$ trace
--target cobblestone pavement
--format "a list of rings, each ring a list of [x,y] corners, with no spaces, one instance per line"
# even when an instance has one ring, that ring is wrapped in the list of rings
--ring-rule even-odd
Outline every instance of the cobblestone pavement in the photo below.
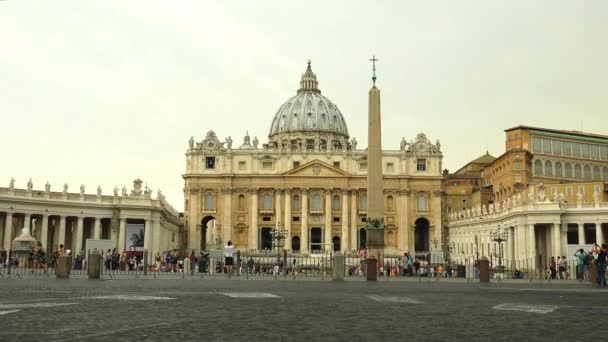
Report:
[[[258,341],[359,341],[363,340],[412,341],[564,341],[586,338],[600,339],[608,334],[608,327],[597,318],[608,315],[608,291],[573,285],[553,286],[524,286],[514,283],[486,286],[477,283],[453,282],[387,282],[275,281],[271,280],[245,281],[236,279],[134,280],[108,280],[92,281],[81,279],[60,280],[44,279],[0,279],[0,341]]]

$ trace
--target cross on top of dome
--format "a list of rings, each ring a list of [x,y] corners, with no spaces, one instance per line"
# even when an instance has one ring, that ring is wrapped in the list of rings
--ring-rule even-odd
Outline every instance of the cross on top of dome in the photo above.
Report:
[[[300,83],[300,89],[296,92],[299,94],[303,92],[307,92],[308,91],[317,93],[321,93],[318,87],[318,82],[316,76],[312,71],[311,66],[311,60],[309,59],[307,63],[307,68],[305,72],[302,76]]]

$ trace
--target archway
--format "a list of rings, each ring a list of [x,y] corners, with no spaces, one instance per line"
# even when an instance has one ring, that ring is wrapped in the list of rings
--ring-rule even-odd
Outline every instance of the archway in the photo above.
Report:
[[[300,237],[298,236],[293,236],[292,239],[291,243],[291,247],[292,251],[300,251]]]
[[[341,247],[341,241],[339,236],[334,236],[332,240],[333,246],[333,251],[336,252],[340,251]]]
[[[272,250],[273,247],[272,244],[271,228],[265,227],[261,229],[260,234],[260,249],[263,250]]]
[[[415,222],[414,248],[416,252],[429,251],[429,221],[425,218],[418,218]]]
[[[215,218],[212,216],[205,216],[201,221],[201,236],[200,247],[201,251],[203,251],[207,250],[207,244],[209,243],[213,243],[213,241],[208,241],[207,238],[208,233],[210,230],[208,229],[213,227],[212,226],[215,222]]]
[[[323,248],[323,238],[322,229],[318,227],[312,227],[310,231],[310,250],[313,251],[321,251]]]
[[[359,247],[364,246],[366,246],[366,229],[364,228],[360,228],[359,231]]]

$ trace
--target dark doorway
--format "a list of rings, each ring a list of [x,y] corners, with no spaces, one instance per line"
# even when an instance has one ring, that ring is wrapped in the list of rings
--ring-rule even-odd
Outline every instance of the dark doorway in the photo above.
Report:
[[[208,223],[216,219],[212,216],[205,216],[201,221],[201,234],[200,249],[204,252],[207,248],[207,243],[208,243],[207,239]]]
[[[261,229],[260,238],[260,248],[263,250],[271,250],[272,248],[272,243],[271,228],[263,228]]]
[[[429,251],[429,221],[424,218],[420,218],[415,221],[414,248],[416,252],[423,251]]]
[[[366,246],[366,229],[364,228],[360,228],[359,231],[359,247],[364,246]]]
[[[299,236],[295,236],[291,238],[293,239],[292,240],[291,244],[292,248],[292,251],[300,251],[300,238]]]
[[[318,251],[322,250],[322,236],[323,236],[321,228],[315,227],[317,228],[311,228],[310,233],[310,250],[313,251]]]
[[[333,251],[336,252],[340,251],[341,246],[341,242],[340,237],[336,236],[332,238],[333,246]]]

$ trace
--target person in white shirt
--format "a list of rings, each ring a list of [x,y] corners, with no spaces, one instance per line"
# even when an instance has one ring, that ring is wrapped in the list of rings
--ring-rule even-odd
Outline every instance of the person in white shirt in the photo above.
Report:
[[[233,259],[234,251],[234,247],[231,241],[228,241],[226,246],[224,248],[225,259],[225,263],[227,270],[227,272],[230,276],[232,273],[233,265],[234,263]]]

